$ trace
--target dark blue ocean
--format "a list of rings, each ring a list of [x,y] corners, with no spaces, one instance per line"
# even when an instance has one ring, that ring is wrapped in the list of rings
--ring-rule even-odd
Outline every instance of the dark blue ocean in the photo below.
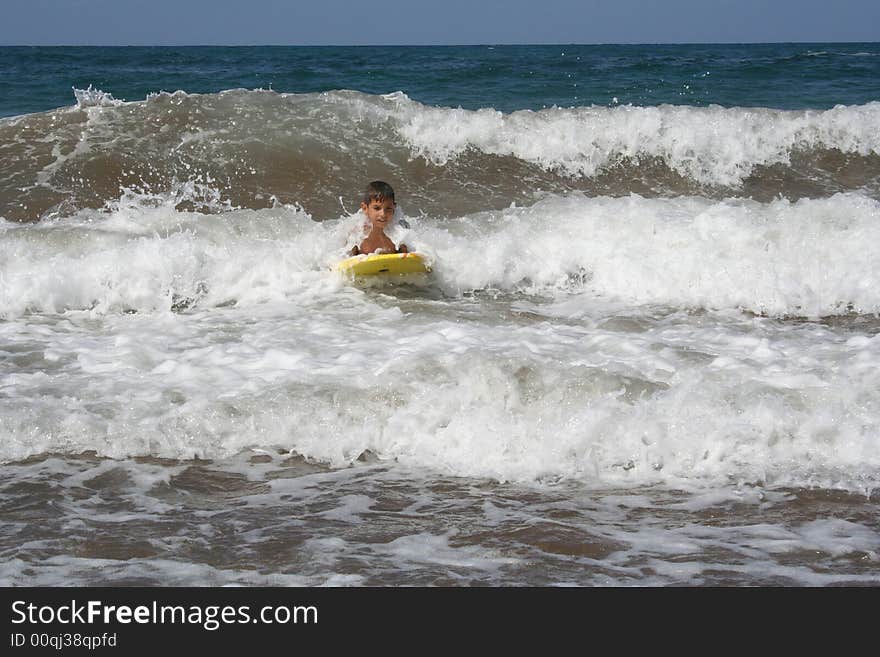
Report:
[[[879,586],[880,573],[880,44],[384,47],[0,48],[0,585],[527,586]],[[378,178],[394,186],[398,208],[388,236],[425,256],[433,271],[418,278],[346,279],[334,269],[362,233],[359,203],[365,184]]]
[[[143,100],[150,93],[181,90],[191,93],[212,93],[230,89],[268,89],[289,93],[308,93],[347,89],[376,95],[399,91],[424,104],[471,109],[491,107],[506,112],[521,109],[623,104],[644,105],[674,104],[771,107],[782,109],[829,108],[837,104],[856,105],[880,99],[880,43],[801,43],[789,44],[697,45],[640,45],[332,47],[0,47],[0,117],[49,110],[73,103],[72,88],[94,87],[128,101]]]

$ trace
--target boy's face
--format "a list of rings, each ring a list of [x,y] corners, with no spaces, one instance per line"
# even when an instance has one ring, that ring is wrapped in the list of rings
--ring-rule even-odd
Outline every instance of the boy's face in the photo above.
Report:
[[[361,209],[367,217],[370,224],[374,227],[383,230],[391,222],[395,209],[395,202],[387,198],[380,199],[373,199],[368,203],[361,202]]]

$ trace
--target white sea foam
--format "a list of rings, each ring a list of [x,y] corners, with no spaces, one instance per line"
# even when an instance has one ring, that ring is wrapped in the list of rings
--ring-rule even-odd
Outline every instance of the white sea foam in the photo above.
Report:
[[[822,315],[852,308],[877,313],[877,202],[858,195],[767,204],[699,199],[550,197],[534,206],[453,218],[412,217],[407,240],[435,261],[435,286],[411,298],[348,285],[328,268],[341,254],[356,217],[318,224],[293,206],[205,214],[176,212],[173,199],[124,197],[109,213],[84,212],[71,219],[2,227],[0,351],[0,458],[7,461],[45,452],[220,458],[253,448],[290,450],[337,466],[351,463],[364,454],[456,475],[523,481],[573,479],[602,487],[662,482],[685,488],[734,481],[871,491],[879,484],[880,340],[876,335],[741,314],[739,308],[776,314]]]
[[[438,259],[437,276],[448,291],[490,288],[539,292],[548,288],[579,288],[597,295],[639,304],[650,303],[699,308],[737,308],[774,315],[822,316],[849,312],[880,313],[880,263],[874,245],[880,237],[880,203],[856,194],[818,200],[776,201],[767,205],[745,200],[710,201],[702,198],[646,199],[636,196],[621,198],[552,198],[528,208],[517,208],[420,227],[427,250]]]
[[[471,110],[427,107],[398,95],[398,129],[416,154],[441,165],[471,149],[494,155],[509,155],[572,175],[592,176],[624,159],[640,160],[657,158],[682,175],[706,184],[737,186],[758,166],[789,162],[794,151],[815,149],[832,150],[862,155],[880,155],[880,102],[857,106],[840,106],[824,111],[789,111],[755,108],[691,107],[687,106],[551,108],[535,112],[526,110],[505,114],[493,109]]]
[[[95,451],[105,456],[225,457],[253,447],[285,448],[340,467],[369,450],[379,457],[451,474],[521,481],[563,478],[614,486],[660,482],[692,487],[732,480],[781,485],[815,485],[867,492],[877,486],[880,458],[876,443],[880,405],[880,337],[845,338],[817,325],[781,328],[768,320],[707,317],[694,325],[683,316],[649,320],[643,330],[621,330],[581,315],[580,320],[498,324],[491,314],[471,317],[466,305],[439,318],[405,312],[358,294],[312,304],[281,302],[187,314],[106,316],[98,326],[85,314],[51,326],[2,324],[2,344],[20,362],[0,379],[2,458],[16,460],[34,453]]]
[[[18,315],[26,311],[53,312],[88,309],[96,313],[136,310],[144,312],[167,311],[178,301],[201,299],[210,304],[221,304],[229,301],[245,303],[283,297],[286,293],[316,277],[320,266],[328,267],[336,251],[340,251],[345,237],[321,227],[300,210],[286,207],[260,211],[243,210],[231,213],[207,215],[174,211],[179,196],[171,194],[160,197],[125,195],[109,212],[83,211],[77,217],[28,225],[3,224],[0,228],[0,281],[0,317]],[[325,277],[327,285],[335,282]]]
[[[76,100],[76,106],[81,109],[92,107],[105,107],[118,106],[123,105],[125,101],[114,98],[112,94],[108,93],[89,85],[86,89],[73,88],[74,95]]]
[[[648,199],[637,196],[620,198],[550,197],[532,206],[451,218],[410,217],[411,230],[398,230],[394,236],[435,260],[434,284],[451,296],[482,289],[537,293],[582,292],[628,304],[657,304],[688,308],[741,309],[763,314],[816,317],[849,313],[880,314],[880,264],[873,244],[880,243],[880,203],[859,194],[844,194],[825,199],[761,203],[736,199],[713,201],[701,198]],[[329,271],[356,231],[357,217],[318,223],[297,207],[283,206],[261,210],[232,210],[209,215],[175,211],[179,195],[156,197],[126,195],[107,212],[83,211],[77,217],[28,225],[0,223],[0,317],[16,317],[31,311],[87,310],[99,314],[126,311],[155,312],[183,306],[246,305],[296,297],[320,297],[340,289],[342,282]]]

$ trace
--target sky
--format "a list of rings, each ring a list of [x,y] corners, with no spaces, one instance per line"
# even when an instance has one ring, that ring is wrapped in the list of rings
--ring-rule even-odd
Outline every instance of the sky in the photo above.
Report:
[[[0,45],[417,45],[609,43],[690,43],[880,41],[880,0],[430,0],[145,0],[0,0]]]

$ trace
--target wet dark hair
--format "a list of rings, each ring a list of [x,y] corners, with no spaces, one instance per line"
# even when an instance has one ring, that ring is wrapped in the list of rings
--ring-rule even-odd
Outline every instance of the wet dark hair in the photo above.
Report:
[[[382,181],[377,180],[368,184],[364,192],[362,201],[367,204],[374,200],[380,200],[389,199],[393,202],[395,202],[395,197],[393,188],[388,184]]]

